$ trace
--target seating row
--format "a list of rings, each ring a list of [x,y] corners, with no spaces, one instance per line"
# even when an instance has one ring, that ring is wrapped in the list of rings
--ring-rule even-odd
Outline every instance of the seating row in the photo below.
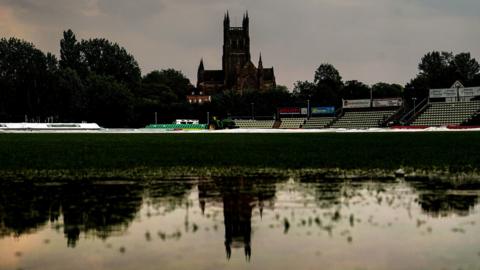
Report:
[[[272,129],[274,125],[275,121],[273,120],[234,120],[236,126],[240,128],[251,129]]]
[[[330,127],[335,128],[360,128],[362,129],[367,128],[371,128],[380,127],[381,123],[382,123],[396,113],[396,110],[385,110],[381,111],[377,111],[357,112],[347,112],[340,118]]]
[[[301,128],[304,124],[306,120],[306,118],[282,118],[281,120],[281,124],[279,128],[284,129],[297,129]]]
[[[335,118],[336,117],[312,117],[306,121],[303,127],[305,129],[322,129],[327,127]]]
[[[467,102],[452,102],[432,103],[428,105],[427,109],[412,122],[411,125],[416,126],[434,126],[455,125],[459,125],[468,120],[472,118],[480,109],[480,101],[469,101]]]

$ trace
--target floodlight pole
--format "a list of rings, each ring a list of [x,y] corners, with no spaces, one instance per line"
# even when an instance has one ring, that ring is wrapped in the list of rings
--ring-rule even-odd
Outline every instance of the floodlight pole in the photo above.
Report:
[[[209,123],[210,119],[209,121],[210,117],[210,113],[208,111],[207,114],[207,128],[209,127]]]
[[[158,122],[158,117],[156,116],[158,116],[156,111],[155,114],[155,124],[159,123]]]
[[[311,118],[310,117],[310,99],[308,99],[307,102],[307,119]]]
[[[252,101],[251,106],[252,120],[256,119],[255,118],[254,113],[254,104]]]
[[[370,87],[370,107],[372,107],[373,103],[373,87],[374,86]]]
[[[412,98],[414,105],[414,109],[413,107],[414,113],[414,117],[416,113],[416,99],[418,98],[414,97]]]

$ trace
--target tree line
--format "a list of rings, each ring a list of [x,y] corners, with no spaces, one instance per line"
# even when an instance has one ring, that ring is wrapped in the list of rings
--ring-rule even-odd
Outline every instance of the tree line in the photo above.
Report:
[[[15,38],[0,38],[0,122],[44,121],[67,122],[95,122],[105,127],[141,127],[153,122],[157,112],[159,122],[169,122],[177,118],[186,118],[205,119],[207,112],[218,117],[239,116],[273,116],[278,107],[291,106],[305,106],[308,99],[314,106],[341,106],[341,99],[351,99],[403,97],[408,101],[414,97],[422,99],[428,96],[428,88],[450,87],[456,79],[461,81],[467,86],[480,85],[479,63],[468,53],[430,52],[423,57],[418,66],[419,74],[404,86],[380,82],[371,86],[356,80],[343,81],[339,72],[333,65],[326,63],[319,66],[315,72],[313,81],[297,81],[291,91],[284,86],[278,86],[268,91],[261,92],[253,90],[246,91],[241,95],[234,91],[226,91],[212,96],[212,102],[205,104],[189,104],[185,96],[194,91],[194,87],[182,72],[173,69],[155,70],[143,76],[136,59],[118,44],[102,38],[78,40],[72,30],[66,30],[60,42],[60,54],[59,59],[51,53],[45,53],[38,49],[31,43]]]

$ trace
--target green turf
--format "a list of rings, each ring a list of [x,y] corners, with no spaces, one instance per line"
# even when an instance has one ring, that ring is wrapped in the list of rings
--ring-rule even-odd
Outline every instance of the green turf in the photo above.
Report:
[[[139,168],[165,168],[177,166],[199,168],[203,167],[218,168],[225,168],[230,166],[256,168],[304,169],[309,168],[374,169],[396,169],[400,167],[407,167],[419,169],[444,168],[453,171],[465,171],[478,170],[480,166],[480,132],[451,132],[449,133],[382,133],[260,134],[0,134],[0,170],[5,171],[32,169],[58,170],[97,169],[105,170]]]

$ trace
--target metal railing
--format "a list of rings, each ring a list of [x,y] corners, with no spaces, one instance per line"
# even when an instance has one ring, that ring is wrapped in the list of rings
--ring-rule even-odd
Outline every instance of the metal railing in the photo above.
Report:
[[[332,127],[337,121],[343,117],[344,113],[343,108],[339,108],[335,113],[334,119],[328,123],[325,127],[328,128]]]
[[[385,119],[382,119],[379,124],[379,126],[383,127],[387,127],[390,126],[390,123],[397,123],[397,120],[404,115],[405,111],[405,106],[402,106],[394,113]]]
[[[416,104],[413,109],[405,114],[399,121],[402,125],[406,125],[411,123],[417,115],[421,113],[427,108],[429,104],[428,102],[428,98],[423,99],[420,103]]]

